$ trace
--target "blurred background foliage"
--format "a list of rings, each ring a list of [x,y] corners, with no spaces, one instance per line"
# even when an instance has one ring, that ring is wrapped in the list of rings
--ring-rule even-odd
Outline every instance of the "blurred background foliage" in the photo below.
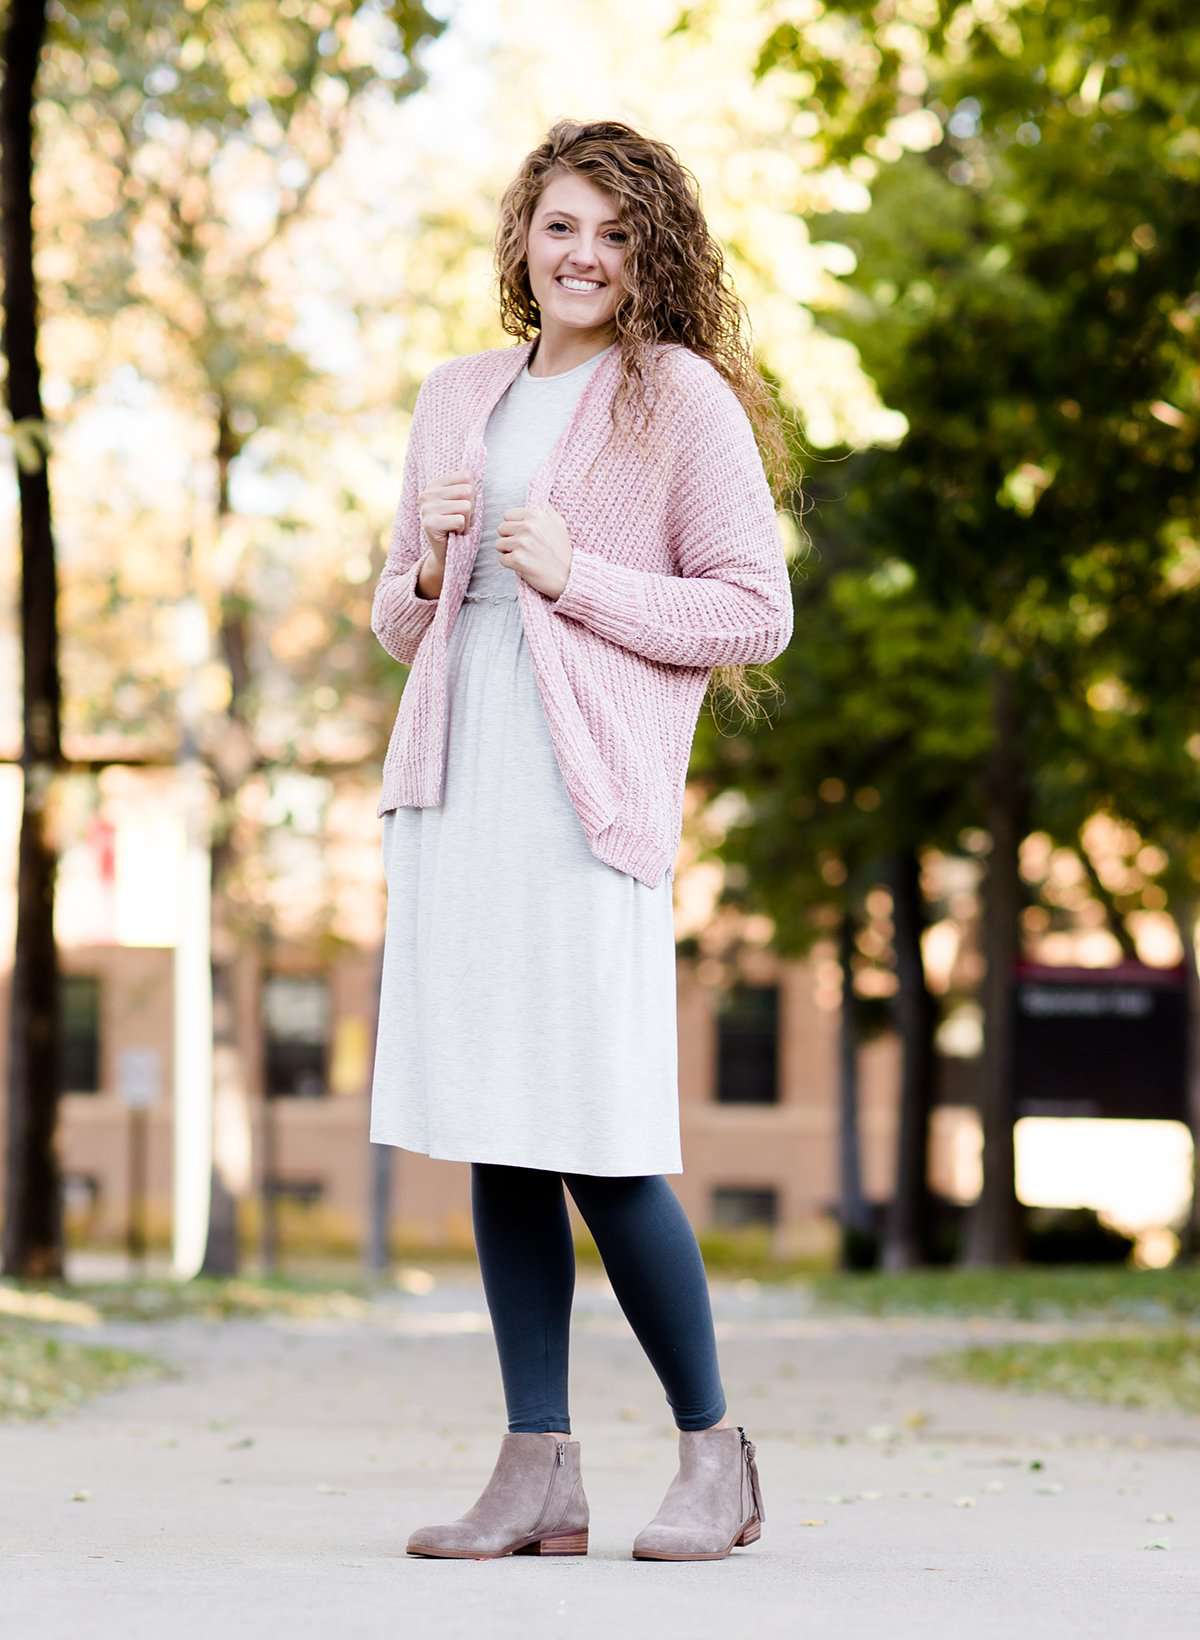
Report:
[[[497,0],[434,11],[418,4],[96,1],[51,7],[37,101],[36,262],[61,592],[66,750],[171,764],[185,669],[175,615],[185,595],[201,600],[214,644],[200,671],[200,745],[219,790],[215,918],[230,938],[295,920],[333,940],[357,937],[345,918],[357,867],[335,847],[301,901],[289,829],[309,851],[370,828],[370,789],[403,682],[367,628],[417,386],[441,358],[501,343],[490,260],[496,201],[519,157],[562,112],[621,116],[674,143],[695,174],[750,318],[761,368],[797,417],[796,468],[804,505],[781,525],[795,553],[796,639],[772,670],[784,689],[769,734],[701,718],[685,859],[723,866],[711,912],[764,913],[784,955],[837,937],[854,1040],[899,1021],[919,1127],[923,1051],[955,996],[932,998],[921,966],[922,934],[936,918],[928,862],[955,854],[974,869],[984,897],[980,945],[998,973],[1027,940],[1081,916],[1037,862],[1073,850],[1115,958],[1195,965],[1200,875],[1200,668],[1195,637],[1200,571],[1197,507],[1200,41],[1185,5],[1114,0],[880,0],[870,3],[569,4]],[[0,692],[0,741],[15,757],[20,735],[17,643],[10,614]],[[3,560],[5,610],[17,609],[15,554]],[[999,1209],[982,1256],[998,1256],[1008,1233]],[[997,1002],[983,997],[994,1048],[1003,1036]],[[915,1257],[928,1230],[895,1230]],[[1000,1147],[998,1179],[1011,1196],[1011,1157]],[[360,824],[338,807],[348,779]],[[1003,1056],[991,1108],[1003,1119]]]

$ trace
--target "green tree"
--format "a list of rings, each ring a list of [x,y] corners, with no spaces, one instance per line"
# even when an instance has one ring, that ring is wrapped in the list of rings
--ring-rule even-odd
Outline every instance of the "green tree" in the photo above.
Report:
[[[235,551],[230,475],[251,439],[296,406],[314,374],[306,356],[290,342],[271,270],[341,154],[357,99],[406,97],[423,84],[419,48],[447,26],[416,0],[386,5],[350,0],[172,4],[151,0],[115,8],[94,0],[71,8],[53,7],[39,91],[43,118],[66,113],[96,193],[79,204],[89,226],[56,247],[75,254],[59,288],[77,313],[112,322],[136,308],[158,331],[158,346],[142,354],[141,369],[180,386],[209,409],[212,432],[212,563],[187,558],[212,613],[218,661],[226,676],[225,704],[198,727],[217,798],[211,849],[213,887],[212,974],[218,1126],[245,1126],[245,1075],[237,1045],[233,981],[239,929],[235,895],[237,793],[255,764],[253,646],[244,551]],[[10,1157],[10,1203],[45,1198],[56,1223],[58,1190],[42,1188],[53,1146],[53,1087],[23,1053],[14,1055],[10,1108],[11,1131],[33,1136]],[[235,1201],[218,1144],[205,1268],[228,1271],[236,1266]],[[39,995],[48,990],[53,900],[29,893],[21,949],[40,956]],[[26,1182],[13,1191],[14,1168]]]
[[[988,747],[979,769],[979,817],[991,836],[986,892],[984,1187],[968,1237],[970,1262],[1008,1262],[1018,1251],[1013,1172],[1009,983],[1019,943],[1018,847],[1030,824],[1039,774],[1052,794],[1059,762],[1071,747],[1070,788],[1100,801],[1095,746],[1104,729],[1068,694],[1121,667],[1139,669],[1135,610],[1194,609],[1194,585],[1171,580],[1181,549],[1195,537],[1197,396],[1194,356],[1200,223],[1190,204],[1200,160],[1196,110],[1200,46],[1181,5],[1132,6],[1095,0],[1066,9],[1034,1],[981,14],[969,4],[897,4],[839,6],[812,29],[786,23],[765,42],[759,74],[790,73],[826,163],[870,184],[870,210],[828,212],[809,226],[854,251],[841,305],[825,322],[855,342],[885,401],[904,414],[910,430],[888,463],[876,463],[856,516],[914,570],[925,598],[973,627],[973,649],[988,671]],[[1179,689],[1190,669],[1177,649],[1173,677],[1155,680],[1180,707],[1167,717],[1195,756],[1194,717]],[[1190,834],[1195,795],[1182,780],[1175,834]]]
[[[924,595],[897,539],[876,539],[857,512],[876,490],[875,470],[890,459],[886,452],[868,451],[841,469],[843,496],[836,506],[822,498],[813,513],[836,521],[813,528],[815,551],[795,583],[796,617],[794,640],[773,669],[786,701],[771,732],[752,736],[721,734],[709,718],[701,718],[692,773],[712,791],[739,791],[745,799],[740,820],[726,833],[720,850],[730,876],[729,900],[772,916],[775,948],[787,957],[803,957],[818,937],[835,929],[842,953],[841,1204],[845,1264],[856,1262],[855,1240],[868,1229],[854,1155],[855,1043],[892,1017],[901,1037],[901,1069],[896,1184],[885,1229],[882,1261],[891,1269],[926,1263],[933,1246],[925,1162],[933,1093],[936,1008],[925,980],[921,950],[926,908],[919,884],[921,851],[931,846],[954,850],[960,829],[975,817],[970,785],[986,744],[986,674],[974,647],[974,625],[963,611],[939,611]],[[891,960],[896,982],[895,1002],[885,1010],[855,994],[856,970],[871,961],[858,947],[868,894],[877,885],[886,885],[892,900]]]

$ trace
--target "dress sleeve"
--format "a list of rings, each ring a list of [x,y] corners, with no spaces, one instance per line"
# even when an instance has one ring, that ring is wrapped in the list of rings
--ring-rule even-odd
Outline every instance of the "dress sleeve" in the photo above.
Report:
[[[373,632],[387,653],[408,666],[414,662],[418,647],[437,610],[439,600],[426,598],[416,592],[416,581],[427,546],[421,530],[418,502],[420,488],[418,452],[428,416],[430,380],[427,376],[418,393],[411,422],[400,497],[392,527],[388,553],[374,593],[370,625]]]
[[[678,573],[647,572],[598,554],[585,542],[573,543],[568,579],[561,594],[548,607],[558,615],[581,622],[605,638],[655,661],[692,668],[767,662],[785,650],[794,629],[791,587],[773,500],[749,418],[729,384],[714,374],[683,415],[667,520]]]

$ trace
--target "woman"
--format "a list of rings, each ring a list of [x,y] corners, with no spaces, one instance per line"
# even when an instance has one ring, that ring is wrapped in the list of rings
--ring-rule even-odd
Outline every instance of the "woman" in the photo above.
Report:
[[[463,1518],[412,1533],[409,1553],[451,1557],[587,1552],[588,1508],[568,1412],[568,1345],[575,1267],[564,1181],[596,1241],[616,1296],[661,1380],[679,1432],[679,1467],[658,1513],[634,1541],[637,1558],[714,1559],[758,1537],[763,1512],[753,1443],[727,1419],[704,1266],[693,1231],[665,1175],[680,1172],[672,883],[687,763],[699,707],[715,667],[740,701],[751,700],[739,668],[777,656],[792,635],[791,591],[755,426],[780,472],[784,453],[773,405],[740,340],[738,314],[690,177],[669,149],[616,122],[559,122],[527,158],[503,197],[496,245],[503,325],[522,342],[438,365],[419,390],[391,547],[373,602],[372,630],[410,670],[387,755],[380,806],[388,903],[370,1138],[470,1165],[473,1226],[509,1418],[492,1478]]]

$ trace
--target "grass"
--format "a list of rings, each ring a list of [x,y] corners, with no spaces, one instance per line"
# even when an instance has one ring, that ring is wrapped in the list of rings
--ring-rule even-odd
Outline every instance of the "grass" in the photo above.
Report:
[[[1160,1271],[1108,1265],[1026,1266],[1000,1270],[941,1268],[904,1272],[831,1272],[812,1259],[773,1260],[759,1244],[744,1237],[705,1236],[700,1239],[706,1268],[714,1278],[744,1278],[802,1288],[823,1311],[889,1315],[976,1316],[1034,1320],[1092,1316],[1157,1323],[1200,1319],[1200,1265],[1181,1265]],[[0,1317],[86,1322],[109,1320],[153,1321],[190,1317],[217,1320],[273,1314],[307,1317],[362,1315],[377,1294],[396,1290],[398,1272],[407,1264],[436,1274],[442,1266],[474,1268],[474,1251],[411,1249],[386,1276],[370,1278],[359,1267],[329,1266],[316,1273],[266,1276],[198,1277],[184,1283],[164,1276],[96,1283],[0,1281]],[[599,1268],[601,1261],[588,1241],[575,1248],[579,1266]]]
[[[7,1280],[0,1282],[0,1419],[37,1419],[70,1409],[93,1395],[135,1381],[175,1375],[175,1369],[144,1353],[114,1346],[89,1344],[46,1331],[47,1326],[87,1328],[113,1321],[160,1321],[189,1317],[212,1321],[279,1313],[294,1316],[359,1315],[369,1305],[369,1284],[365,1280],[332,1283],[318,1279],[201,1277],[189,1282],[155,1279],[105,1283],[78,1283]]]
[[[931,1269],[903,1273],[871,1272],[819,1275],[809,1279],[809,1290],[822,1308],[880,1316],[905,1315],[991,1316],[1018,1319],[1056,1319],[1070,1317],[1108,1317],[1155,1323],[1200,1319],[1200,1264],[1146,1271],[1128,1266],[1026,1266],[1010,1269]]]
[[[1056,1341],[1047,1343],[1021,1342],[971,1348],[932,1358],[924,1365],[935,1376],[976,1383],[997,1389],[1055,1393],[1075,1399],[1133,1408],[1200,1413],[1200,1334],[1172,1329],[1143,1335]]]
[[[369,1306],[373,1284],[362,1278],[332,1282],[318,1278],[271,1277],[197,1277],[187,1282],[154,1278],[102,1283],[0,1281],[0,1318],[93,1325],[105,1320],[150,1321],[195,1317],[207,1320],[223,1320],[270,1314],[310,1317],[362,1315]]]
[[[173,1370],[149,1355],[109,1346],[86,1345],[48,1335],[32,1328],[19,1325],[0,1329],[0,1419],[29,1420],[47,1417],[74,1407],[91,1396],[131,1382],[173,1375]]]
[[[1117,1266],[1033,1266],[996,1270],[933,1269],[903,1273],[814,1271],[810,1260],[773,1261],[757,1246],[735,1237],[703,1246],[711,1274],[799,1284],[826,1313],[851,1312],[880,1316],[933,1315],[1049,1320],[1105,1318],[1146,1328],[1128,1335],[976,1346],[932,1358],[926,1365],[932,1374],[1008,1390],[1045,1391],[1112,1404],[1200,1413],[1200,1333],[1186,1330],[1186,1323],[1200,1321],[1200,1266],[1186,1265],[1159,1271]],[[163,1321],[189,1317],[212,1321],[270,1315],[353,1318],[366,1312],[377,1292],[395,1290],[394,1278],[332,1271],[320,1274],[197,1278],[183,1283],[164,1277],[97,1283],[0,1281],[0,1418],[37,1418],[61,1411],[118,1384],[171,1373],[172,1368],[137,1352],[55,1337],[43,1330],[47,1324],[85,1328],[107,1321]],[[405,1262],[435,1270],[441,1259],[412,1253]]]

